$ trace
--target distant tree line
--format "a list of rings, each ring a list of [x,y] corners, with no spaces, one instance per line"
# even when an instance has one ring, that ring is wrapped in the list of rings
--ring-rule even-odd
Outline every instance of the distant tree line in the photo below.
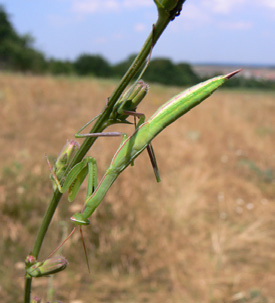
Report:
[[[32,47],[34,41],[32,37],[27,34],[22,36],[18,35],[10,22],[7,14],[2,6],[0,6],[0,68],[2,69],[15,70],[26,71],[30,70],[36,72],[42,71],[46,69],[46,61],[43,53],[36,50]]]
[[[112,65],[100,55],[82,54],[73,61],[60,60],[52,58],[48,59],[43,52],[37,50],[34,46],[34,39],[30,34],[22,35],[17,33],[9,19],[9,15],[5,11],[4,7],[0,5],[0,70],[16,71],[37,73],[41,74],[48,73],[55,75],[68,75],[91,76],[103,78],[121,78],[124,74],[134,59],[135,55],[132,55],[124,61],[114,65]],[[195,84],[202,80],[193,70],[190,64],[184,63],[174,64],[169,58],[158,58],[152,59],[147,70],[142,79],[146,81],[169,85],[183,86]],[[267,81],[247,80],[237,77],[228,82],[228,86],[239,87],[275,88],[275,83]]]

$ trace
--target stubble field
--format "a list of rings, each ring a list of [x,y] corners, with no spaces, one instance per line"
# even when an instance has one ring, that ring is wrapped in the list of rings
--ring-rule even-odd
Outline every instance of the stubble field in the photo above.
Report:
[[[113,185],[99,208],[91,219],[91,225],[84,229],[92,274],[87,269],[82,246],[78,232],[64,247],[62,253],[69,261],[69,267],[54,277],[54,298],[66,302],[113,302],[140,302],[193,303],[197,302],[226,303],[256,303],[275,302],[275,249],[274,150],[275,92],[220,90],[199,106],[161,133],[153,142],[162,180],[161,184],[156,183],[147,154],[143,153],[135,162],[135,166],[127,168]],[[38,228],[51,196],[51,186],[45,154],[53,161],[67,139],[73,139],[75,132],[90,119],[100,112],[116,84],[112,81],[89,79],[43,77],[1,73],[0,78],[0,160],[0,217],[1,221],[0,264],[0,302],[22,302],[24,285],[24,258],[31,251]],[[72,205],[63,197],[42,249],[40,259],[45,258],[71,230],[70,216],[82,207],[85,194],[85,187]],[[150,91],[139,110],[149,117],[161,104],[180,91],[180,88],[151,85]],[[100,178],[104,172],[120,142],[121,138],[100,138],[88,154],[97,158]],[[42,297],[46,303],[46,295],[52,281],[48,277],[34,280],[33,294]],[[112,130],[123,130],[129,134],[133,132],[133,126],[115,126]]]

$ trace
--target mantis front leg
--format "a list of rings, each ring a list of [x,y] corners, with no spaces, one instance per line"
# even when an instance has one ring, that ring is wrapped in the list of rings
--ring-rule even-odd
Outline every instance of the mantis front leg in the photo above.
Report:
[[[51,173],[51,178],[54,190],[57,188],[62,194],[68,191],[68,199],[70,202],[74,200],[79,190],[81,185],[88,174],[88,184],[87,193],[86,197],[90,196],[93,191],[97,185],[97,167],[95,158],[87,157],[77,164],[71,169],[67,175],[64,175],[65,171],[73,157],[75,153],[75,150],[78,146],[75,141],[68,141],[57,158],[57,159],[52,169],[48,159],[47,160]]]

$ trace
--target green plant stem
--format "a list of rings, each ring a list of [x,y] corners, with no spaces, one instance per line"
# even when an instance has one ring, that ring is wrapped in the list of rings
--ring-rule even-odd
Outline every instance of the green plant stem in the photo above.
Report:
[[[57,189],[53,194],[51,200],[51,201],[46,212],[43,220],[38,233],[37,238],[38,239],[45,239],[44,238],[47,231],[53,216],[59,202],[62,196],[62,192],[61,194]],[[39,253],[41,248],[42,242],[41,240],[40,241],[36,240],[34,246],[32,253],[33,256],[37,258],[38,258]]]
[[[29,303],[31,299],[31,291],[32,279],[30,278],[26,278],[25,281],[25,291],[24,302],[28,302]]]
[[[148,55],[151,49],[152,45],[155,45],[157,41],[171,20],[170,15],[166,12],[160,13],[157,22],[154,26],[154,30],[150,33],[141,50],[128,70],[109,99],[108,103],[101,115],[91,130],[90,133],[102,132],[106,127],[109,116],[112,111],[115,104],[122,93],[133,78],[145,62]],[[44,239],[49,226],[62,195],[57,189],[53,194],[52,198],[42,222],[32,251],[32,255],[37,258],[38,258],[41,248]],[[87,137],[80,147],[67,171],[68,171],[75,165],[80,162],[97,139],[96,137]],[[30,298],[32,279],[30,278],[26,278],[25,287],[25,303],[30,303]]]

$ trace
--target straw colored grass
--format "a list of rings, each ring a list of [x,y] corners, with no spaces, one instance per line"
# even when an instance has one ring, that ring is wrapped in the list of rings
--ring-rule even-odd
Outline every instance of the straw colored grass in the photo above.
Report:
[[[62,253],[70,262],[68,269],[55,277],[56,298],[65,302],[176,302],[194,303],[199,302],[219,303],[224,302],[274,302],[275,295],[274,202],[274,152],[275,94],[258,91],[236,91],[220,90],[209,99],[168,128],[153,141],[162,179],[160,184],[156,184],[147,154],[143,153],[135,162],[135,166],[126,169],[111,188],[103,202],[84,231],[87,243],[92,273],[88,275],[79,234],[75,235],[65,246]],[[0,295],[1,302],[22,302],[23,288],[23,259],[31,250],[37,231],[51,194],[51,187],[48,168],[44,157],[45,153],[53,160],[64,145],[84,123],[100,112],[115,86],[115,82],[92,79],[39,77],[13,74],[0,74],[0,124],[1,128],[0,171],[1,242],[0,247],[1,264]],[[45,258],[71,229],[70,216],[81,208],[85,193],[85,187],[75,202],[70,204],[63,198],[43,247],[41,259]],[[99,177],[104,173],[113,154],[120,142],[120,138],[100,138],[89,154],[98,159]],[[139,109],[148,116],[161,104],[177,93],[180,89],[152,85],[148,96]],[[34,280],[33,295],[45,296],[49,282],[47,278]],[[126,126],[129,135],[133,130],[132,126]],[[114,130],[123,130],[118,125]]]

